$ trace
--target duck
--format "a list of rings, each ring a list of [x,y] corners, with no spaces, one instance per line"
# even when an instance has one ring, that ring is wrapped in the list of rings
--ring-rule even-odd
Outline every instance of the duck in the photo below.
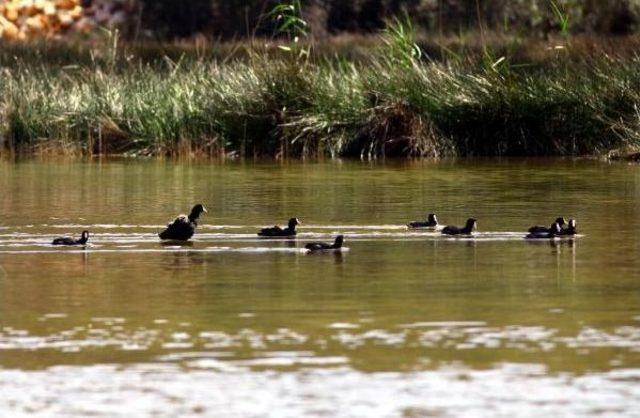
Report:
[[[72,238],[68,237],[60,237],[56,238],[52,241],[52,245],[57,246],[85,246],[89,239],[89,231],[84,230],[82,233],[81,238],[76,240]]]
[[[344,235],[338,235],[335,240],[333,244],[321,242],[308,243],[305,246],[306,249],[312,252],[325,251],[337,250],[342,248],[344,240]]]
[[[564,236],[573,236],[577,234],[577,223],[575,219],[570,219],[568,223],[568,226],[560,231],[559,235]]]
[[[184,215],[179,215],[172,223],[168,224],[166,229],[159,234],[160,240],[188,241],[194,234],[197,226],[197,222],[201,214],[208,212],[202,204],[197,204],[192,208],[191,212],[188,216]]]
[[[292,237],[296,235],[296,226],[301,224],[298,218],[291,218],[288,222],[288,226],[284,229],[279,226],[276,226],[268,228],[264,228],[256,234],[261,237]]]
[[[435,214],[431,213],[432,214],[428,214],[427,219],[426,221],[418,221],[412,222],[407,225],[410,228],[416,229],[423,228],[430,228],[432,229],[437,227],[438,226],[438,222],[437,218]]]
[[[465,226],[463,227],[451,226],[447,226],[442,230],[442,234],[447,235],[471,235],[476,228],[477,230],[477,220],[473,218],[469,218],[466,222]]]
[[[529,234],[543,233],[547,233],[552,232],[553,229],[554,231],[554,225],[557,224],[562,228],[566,224],[566,220],[562,217],[558,217],[551,226],[552,227],[548,228],[543,226],[534,226],[528,229]]]
[[[541,229],[534,232],[531,232],[524,238],[529,239],[547,239],[554,238],[557,236],[561,235],[562,230],[560,226],[560,223],[556,221],[548,228]]]

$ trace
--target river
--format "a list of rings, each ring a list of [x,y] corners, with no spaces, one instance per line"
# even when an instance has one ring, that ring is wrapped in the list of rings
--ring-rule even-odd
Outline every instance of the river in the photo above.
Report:
[[[584,160],[542,159],[382,162],[225,162],[30,160],[0,161],[0,409],[4,416],[192,416],[258,417],[589,416],[638,416],[640,400],[640,165]],[[176,216],[199,202],[208,207],[191,246],[160,245],[156,233]],[[468,217],[478,218],[478,233],[472,238],[447,238],[433,232],[407,231],[405,223],[423,218],[435,211],[442,223],[462,225]],[[576,218],[580,235],[574,239],[530,241],[523,238],[529,225],[549,223],[558,216]],[[302,221],[296,241],[260,240],[255,234],[260,227],[284,224],[292,216]],[[302,247],[306,241],[330,241],[339,233],[345,234],[345,248],[339,253],[307,254]],[[48,245],[56,235],[78,235],[86,228],[92,233],[87,248],[59,248]]]

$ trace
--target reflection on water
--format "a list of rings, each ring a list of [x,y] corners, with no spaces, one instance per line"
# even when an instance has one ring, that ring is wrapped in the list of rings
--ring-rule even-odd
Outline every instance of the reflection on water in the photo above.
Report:
[[[336,411],[353,411],[352,416],[388,416],[473,415],[490,408],[498,415],[512,416],[535,406],[533,414],[598,415],[604,413],[628,415],[638,410],[640,357],[640,234],[639,198],[640,167],[585,161],[511,161],[367,164],[338,162],[311,164],[177,164],[160,162],[56,163],[36,162],[0,163],[0,395],[0,410],[65,415],[112,414],[181,415],[223,410],[225,416],[266,415],[336,415]],[[192,244],[159,244],[156,234],[174,216],[189,209],[194,202],[203,202],[209,210]],[[460,225],[469,215],[480,219],[477,237],[443,237],[436,232],[407,231],[404,224],[426,212],[436,212],[443,222]],[[573,239],[531,241],[523,238],[528,227],[562,216],[578,218],[581,235]],[[261,240],[254,234],[259,228],[281,222],[295,215],[304,221],[297,240]],[[54,248],[50,244],[52,237],[84,230],[92,230],[91,243],[85,248]],[[304,248],[305,241],[330,241],[339,233],[346,235],[344,252],[309,255]]]
[[[420,417],[437,416],[486,416],[488,411],[495,417],[534,416],[636,416],[640,405],[640,374],[637,369],[621,369],[602,373],[577,376],[549,375],[542,365],[503,364],[489,370],[466,370],[459,367],[450,367],[435,372],[392,372],[367,374],[339,366],[329,369],[315,369],[312,362],[310,370],[281,373],[269,371],[255,372],[220,369],[214,358],[186,371],[178,366],[159,364],[142,364],[123,369],[108,365],[81,367],[58,366],[47,371],[25,372],[18,370],[0,371],[0,410],[13,409],[13,405],[26,405],[29,413],[64,416],[98,415],[103,416],[125,415],[132,416],[189,416],[196,415],[233,417],[274,416],[300,417],[304,416],[349,417],[394,416]]]
[[[413,348],[415,352],[408,351],[400,361],[412,365],[423,361],[424,348],[443,351],[481,349],[486,351],[508,349],[523,350],[517,355],[534,358],[533,353],[574,350],[575,356],[587,356],[593,368],[597,367],[597,351],[590,353],[589,349],[604,348],[629,349],[627,357],[636,360],[640,357],[640,323],[635,326],[619,326],[609,332],[587,326],[580,327],[574,335],[563,334],[558,328],[514,325],[495,327],[479,321],[423,322],[400,324],[390,330],[372,327],[373,322],[362,318],[355,323],[330,323],[312,335],[286,328],[279,328],[266,332],[251,329],[248,321],[246,327],[233,332],[214,330],[194,330],[192,323],[171,324],[167,319],[157,319],[148,327],[137,326],[131,327],[124,318],[92,318],[88,323],[56,331],[46,335],[33,335],[27,330],[4,326],[0,334],[0,350],[59,350],[63,352],[77,352],[88,349],[107,348],[119,351],[139,351],[163,353],[165,349],[189,349],[188,355],[190,359],[202,356],[206,358],[217,355],[206,350],[224,350],[225,367],[250,364],[263,366],[261,362],[267,356],[271,365],[275,364],[274,354],[286,356],[285,365],[291,365],[292,354],[299,352],[316,358],[316,364],[322,364],[320,353],[347,353],[346,357],[331,356],[349,361],[355,348],[373,349],[380,347]],[[66,313],[50,313],[37,319],[41,322],[49,322],[49,328],[56,328],[51,322],[68,318]],[[183,357],[163,354],[156,358],[178,359]],[[554,309],[549,312],[558,316],[565,312],[561,309]],[[244,313],[242,318],[256,318],[256,314]],[[248,364],[245,357],[249,353],[253,360]],[[64,357],[48,353],[56,358]],[[604,369],[612,364],[603,364]],[[402,362],[395,365],[402,368]]]

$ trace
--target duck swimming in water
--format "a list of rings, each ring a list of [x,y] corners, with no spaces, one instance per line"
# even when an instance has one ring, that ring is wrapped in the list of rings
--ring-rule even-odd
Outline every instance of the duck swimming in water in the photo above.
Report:
[[[80,239],[76,240],[72,238],[68,237],[62,237],[56,238],[52,241],[52,245],[59,246],[85,246],[89,239],[89,231],[83,231]]]
[[[575,219],[570,219],[568,223],[568,224],[567,228],[562,229],[559,235],[564,236],[573,236],[577,234],[577,230],[576,229],[577,223]]]
[[[296,218],[292,218],[288,221],[288,225],[285,229],[278,226],[276,226],[269,228],[263,228],[257,235],[261,237],[292,237],[296,235],[296,226],[302,223]]]
[[[548,228],[543,226],[534,226],[530,228],[529,228],[528,232],[531,234],[542,233],[549,233],[553,231],[555,226],[553,225],[558,224],[561,229],[565,224],[566,226],[566,220],[562,217],[558,217],[551,226],[552,227]]]
[[[442,234],[447,235],[472,235],[473,231],[477,229],[477,220],[473,218],[469,218],[466,223],[464,227],[451,226],[447,226],[442,230]]]
[[[560,235],[562,231],[559,222],[555,221],[549,228],[543,228],[546,230],[539,230],[535,232],[531,232],[524,238],[529,239],[550,239]]]
[[[432,229],[437,227],[438,223],[436,215],[432,213],[433,214],[428,214],[427,219],[426,221],[418,221],[412,222],[407,225],[410,228],[415,229],[426,228],[430,228]]]
[[[159,234],[160,239],[165,240],[188,241],[194,234],[197,226],[197,222],[201,214],[207,212],[202,204],[198,204],[193,207],[191,212],[188,216],[184,215],[179,215],[172,223],[168,224],[166,229]]]
[[[312,252],[325,251],[337,250],[342,248],[344,240],[344,236],[339,234],[336,238],[333,244],[330,244],[321,242],[309,243],[305,245],[306,249]]]

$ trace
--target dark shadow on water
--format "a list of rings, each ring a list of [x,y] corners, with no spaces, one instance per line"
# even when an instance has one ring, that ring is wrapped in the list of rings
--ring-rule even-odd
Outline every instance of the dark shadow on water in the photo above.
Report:
[[[530,245],[547,245],[552,249],[551,254],[556,254],[561,253],[565,250],[569,250],[574,253],[576,246],[575,239],[570,238],[568,239],[525,239],[525,242]]]
[[[308,251],[307,256],[312,257],[331,257],[337,265],[343,264],[344,262],[345,257],[343,252],[341,251],[315,251],[313,252],[309,252]]]
[[[169,264],[169,268],[182,270],[187,269],[192,266],[202,265],[208,262],[205,258],[205,254],[196,252],[174,252],[166,255],[172,258]]]
[[[573,250],[575,247],[575,239],[567,239],[563,240],[550,240],[550,246],[554,249],[558,250],[565,249],[569,249]]]

